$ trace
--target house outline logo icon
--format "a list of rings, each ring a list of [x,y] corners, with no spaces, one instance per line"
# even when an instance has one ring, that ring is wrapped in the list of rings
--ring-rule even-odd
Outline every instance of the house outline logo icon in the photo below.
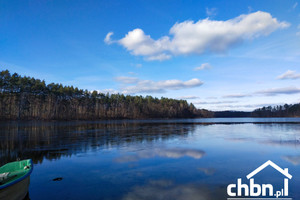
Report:
[[[286,199],[290,200],[293,198],[288,198],[289,193],[288,189],[289,181],[292,177],[291,173],[290,175],[287,167],[283,169],[270,160],[269,160],[263,164],[247,175],[246,177],[249,181],[249,185],[242,183],[242,178],[238,178],[237,180],[237,184],[229,184],[227,187],[227,194],[231,197],[226,199],[230,200],[245,199],[252,199],[248,197],[253,197],[253,199],[255,199],[254,197],[268,197],[267,199]],[[285,176],[283,183],[283,187],[281,190],[275,191],[274,192],[273,185],[271,184],[264,184],[260,185],[255,183],[253,177],[260,172],[270,165],[272,167],[283,175]]]

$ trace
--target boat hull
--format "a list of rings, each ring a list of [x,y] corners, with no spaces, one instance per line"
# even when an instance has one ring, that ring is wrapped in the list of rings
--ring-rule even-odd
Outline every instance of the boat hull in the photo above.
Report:
[[[26,196],[27,195],[30,182],[30,176],[29,176],[24,179],[20,181],[15,184],[14,184],[2,189],[0,189],[0,200],[23,200]]]

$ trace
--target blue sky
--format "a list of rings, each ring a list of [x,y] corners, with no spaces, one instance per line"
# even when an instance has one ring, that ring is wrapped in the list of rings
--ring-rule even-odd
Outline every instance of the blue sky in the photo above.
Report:
[[[42,79],[48,83],[53,82],[76,86],[83,89],[116,92],[135,95],[150,95],[158,97],[182,98],[194,103],[196,107],[214,110],[251,110],[264,105],[273,105],[287,103],[300,103],[300,6],[296,0],[216,1],[193,1],[189,0],[175,1],[136,1],[132,0],[112,1],[69,0],[29,1],[0,0],[0,68]]]

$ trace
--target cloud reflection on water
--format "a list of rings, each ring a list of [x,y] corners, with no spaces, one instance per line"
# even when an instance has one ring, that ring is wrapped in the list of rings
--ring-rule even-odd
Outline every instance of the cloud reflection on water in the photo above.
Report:
[[[117,162],[133,162],[138,161],[142,159],[157,157],[171,158],[175,159],[187,156],[195,159],[199,159],[203,157],[206,153],[202,150],[195,149],[179,148],[155,148],[153,149],[140,151],[135,154],[131,155],[126,155],[119,157],[114,160]]]
[[[300,140],[296,139],[276,139],[270,139],[252,138],[226,138],[226,140],[234,142],[240,142],[238,143],[245,142],[254,142],[265,145],[275,146],[279,146],[295,147],[300,146]]]
[[[133,187],[132,190],[123,197],[123,200],[154,200],[152,199],[161,200],[202,200],[223,199],[226,198],[225,191],[220,188],[213,190],[209,188],[205,185],[195,184],[177,184],[170,180],[151,180],[146,185],[138,186]]]
[[[155,125],[147,123],[128,123],[120,121],[112,122],[87,122],[83,121],[73,122],[33,122],[20,122],[0,123],[0,165],[16,160],[17,158],[24,159],[31,158],[34,163],[42,163],[44,159],[50,160],[57,159],[67,156],[76,155],[86,152],[108,150],[122,146],[134,146],[141,143],[145,145],[180,137],[186,137],[195,130],[195,125],[190,125],[186,126],[173,124],[174,125],[156,123]]]
[[[282,158],[287,161],[293,164],[294,165],[299,165],[300,163],[300,155],[295,155],[297,156],[283,156]]]
[[[197,169],[207,175],[213,175],[214,174],[216,170],[213,168],[199,168]]]

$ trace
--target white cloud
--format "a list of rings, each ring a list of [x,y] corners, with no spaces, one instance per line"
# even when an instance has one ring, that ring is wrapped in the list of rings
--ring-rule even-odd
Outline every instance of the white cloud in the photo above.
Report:
[[[170,58],[170,55],[164,53],[165,50],[167,50],[170,42],[168,37],[164,37],[155,41],[149,35],[145,35],[144,31],[140,29],[135,29],[132,31],[128,32],[125,37],[119,40],[118,43],[122,45],[123,46],[134,55],[140,55],[145,56],[149,60],[162,60]]]
[[[281,75],[276,78],[278,79],[282,79],[280,80],[289,79],[300,79],[300,73],[296,73],[296,71],[289,70],[287,71]]]
[[[150,80],[141,80],[136,78],[130,77],[118,77],[114,79],[122,83],[129,84],[135,83],[133,84],[135,85],[130,85],[123,88],[122,89],[122,93],[128,94],[143,93],[163,93],[167,91],[165,90],[176,90],[190,88],[201,86],[203,82],[196,78],[187,81],[175,80],[152,81]]]
[[[117,94],[120,92],[114,89],[104,89],[102,90],[95,90],[99,93],[101,93],[108,94],[106,93],[113,94]]]
[[[212,104],[210,105],[221,104],[232,103],[236,103],[239,101],[199,101],[197,102],[193,102],[193,104]]]
[[[272,96],[284,94],[287,95],[291,95],[295,94],[300,93],[300,88],[294,87],[285,87],[283,88],[274,88],[262,90],[250,93],[242,94],[243,93],[237,94],[231,94],[222,96],[222,98],[235,99],[250,97],[261,96],[261,95],[266,96]],[[214,101],[192,102],[195,104],[218,104],[233,103],[237,103],[237,101],[228,101],[224,100],[226,101]],[[257,107],[258,106],[266,105],[268,104],[252,104]],[[217,97],[208,97],[210,98],[205,98],[208,99],[217,99]],[[241,105],[242,107],[246,106],[251,107],[250,105]],[[239,105],[235,105],[233,106],[237,106]]]
[[[165,54],[163,53],[161,54],[147,57],[146,60],[150,61],[157,60],[161,61],[170,59],[171,57],[171,55]]]
[[[262,103],[260,104],[251,104],[235,105],[221,105],[216,107],[220,107],[235,108],[250,108],[254,109],[255,108],[259,108],[269,106],[274,106],[284,104],[282,103]]]
[[[300,36],[300,31],[296,32],[296,35],[299,36]],[[300,23],[297,27],[298,30],[300,30]]]
[[[211,97],[206,97],[206,99],[218,99],[218,97],[210,96]]]
[[[133,75],[137,75],[137,73],[133,72],[128,72],[128,74]]]
[[[141,68],[142,66],[142,64],[138,64],[140,63],[136,64],[137,69],[138,68]]]
[[[256,94],[260,94],[268,96],[273,96],[281,94],[295,94],[300,93],[300,88],[292,87],[287,87],[283,88],[274,88],[266,90],[264,90],[256,92]]]
[[[281,105],[285,104],[281,102],[279,103],[269,103],[251,104],[222,104],[210,106],[210,110],[217,111],[221,111],[219,110],[225,111],[223,110],[238,111],[253,111],[255,109],[260,108],[266,106],[272,106]]]
[[[201,66],[194,68],[194,71],[198,71],[211,68],[212,66],[208,63],[204,63],[202,64],[201,65]]]
[[[135,77],[130,77],[122,76],[120,77],[115,77],[114,79],[119,82],[126,84],[131,84],[136,83],[140,80],[139,79]]]
[[[106,36],[104,40],[105,43],[108,44],[112,44],[113,42],[111,39],[112,34],[113,36],[113,32],[109,32]]]
[[[182,97],[177,97],[177,99],[197,99],[200,97],[196,96],[180,96]]]
[[[139,63],[131,63],[130,65],[137,68],[141,68],[143,65]]]
[[[196,22],[192,21],[186,21],[174,24],[169,31],[170,36],[164,36],[156,40],[145,34],[143,30],[138,28],[128,32],[125,37],[119,40],[113,41],[111,39],[112,32],[108,33],[104,41],[108,44],[115,42],[123,46],[132,54],[136,56],[144,56],[146,60],[165,60],[170,58],[175,55],[200,54],[208,52],[218,53],[225,52],[234,46],[244,41],[262,36],[266,36],[278,29],[281,29],[289,27],[289,23],[285,22],[280,22],[270,14],[266,12],[259,11],[257,12],[238,16],[238,17],[225,21],[219,21],[207,19],[200,20]]]
[[[223,98],[240,98],[249,97],[252,95],[244,94],[231,94],[229,95],[224,95]]]
[[[251,13],[253,10],[254,9],[250,6],[248,6],[248,13]]]
[[[294,9],[298,6],[298,2],[297,2],[293,5],[293,9]]]
[[[211,17],[216,16],[217,12],[217,8],[206,8],[206,13],[208,17]]]

